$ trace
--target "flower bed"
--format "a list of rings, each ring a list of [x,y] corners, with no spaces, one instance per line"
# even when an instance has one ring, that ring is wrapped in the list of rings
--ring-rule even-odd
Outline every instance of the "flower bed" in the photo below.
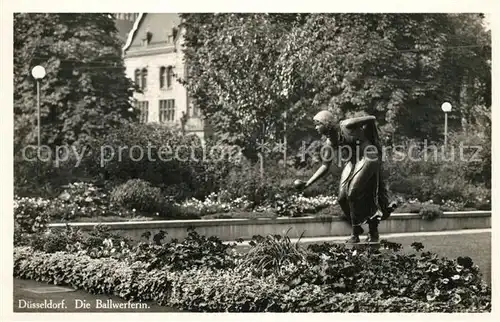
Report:
[[[16,225],[29,232],[35,231],[42,227],[48,222],[88,221],[103,222],[109,221],[182,219],[243,218],[265,217],[272,218],[279,216],[297,217],[306,215],[323,216],[343,216],[342,212],[335,196],[324,196],[306,197],[300,194],[292,195],[275,195],[272,199],[255,206],[247,197],[232,198],[230,192],[224,191],[210,194],[205,200],[191,199],[176,202],[168,197],[159,197],[159,190],[144,183],[139,180],[128,181],[127,186],[113,190],[111,195],[106,193],[104,189],[89,183],[75,183],[68,185],[66,190],[57,198],[52,199],[32,198],[16,198],[14,202],[14,213]],[[432,219],[438,217],[444,211],[475,210],[465,207],[464,202],[446,201],[436,204],[431,201],[422,202],[416,199],[406,200],[398,198],[399,207],[394,212],[407,213],[420,213],[424,219]],[[158,210],[153,212],[117,204],[125,200],[128,204],[146,205],[150,206],[158,198],[157,204],[150,207]],[[134,187],[141,187],[136,194]]]
[[[184,241],[163,242],[164,235],[143,236],[149,240],[131,248],[126,242],[105,234],[94,234],[93,238],[85,237],[73,230],[66,232],[64,243],[52,243],[60,246],[41,251],[40,244],[19,245],[14,248],[14,276],[70,286],[94,293],[115,294],[127,300],[151,301],[189,311],[212,312],[450,312],[483,312],[491,310],[491,290],[482,280],[478,267],[469,258],[447,259],[428,252],[422,252],[423,245],[415,242],[412,246],[420,252],[416,254],[399,253],[401,245],[382,241],[383,249],[363,248],[348,249],[343,245],[327,244],[304,247],[283,236],[255,237],[251,244],[251,250],[245,254],[236,252],[233,245],[224,244],[215,237],[206,238],[192,231]],[[45,234],[46,242],[52,238],[60,240],[63,233],[50,237],[53,233]]]

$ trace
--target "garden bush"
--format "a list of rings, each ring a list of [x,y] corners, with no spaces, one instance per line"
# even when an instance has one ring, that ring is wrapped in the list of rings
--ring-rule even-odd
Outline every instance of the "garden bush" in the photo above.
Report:
[[[100,205],[105,205],[109,204],[109,197],[107,193],[100,187],[90,182],[73,182],[63,187],[64,191],[57,197],[63,200],[68,201],[79,206]]]
[[[140,179],[132,179],[116,187],[111,192],[111,202],[115,203],[125,208],[132,209],[136,209],[139,211],[143,211],[153,213],[161,210],[165,203],[165,196],[163,196],[160,188],[154,187],[148,182]]]
[[[179,130],[156,124],[129,124],[113,131],[104,137],[96,139],[90,143],[91,155],[83,165],[93,177],[116,182],[123,183],[131,179],[141,179],[161,188],[166,192],[171,194],[177,201],[192,197],[202,198],[221,189],[221,185],[233,163],[230,157],[222,157],[218,155],[211,156],[212,147],[220,144],[216,142],[208,141],[205,147],[202,147],[200,139],[193,135],[183,136]],[[227,156],[233,150],[223,147]],[[222,148],[213,150],[220,152]]]
[[[464,160],[460,158],[459,146],[455,146],[455,155],[452,159],[449,155],[446,160],[442,159],[441,152],[442,146],[438,146],[438,160],[434,156],[433,151],[429,150],[426,157],[425,151],[422,146],[414,149],[413,161],[407,157],[401,160],[395,155],[388,154],[384,165],[384,169],[389,189],[392,194],[401,196],[406,199],[431,200],[436,204],[441,204],[447,201],[463,203],[465,207],[486,209],[491,206],[490,190],[486,181],[477,180],[477,174],[472,174],[471,171],[475,173],[475,162],[469,162],[468,155],[464,154]]]
[[[460,257],[454,260],[439,257],[429,252],[422,252],[423,245],[415,242],[412,246],[419,252],[415,254],[400,253],[401,245],[387,242],[380,243],[386,250],[367,248],[350,249],[340,244],[311,245],[305,249],[281,236],[261,237],[256,235],[252,246],[256,250],[243,254],[234,252],[233,245],[227,245],[214,237],[207,238],[192,231],[186,240],[176,243],[162,243],[162,233],[136,247],[124,247],[118,251],[103,252],[98,256],[77,248],[51,253],[36,251],[31,247],[15,247],[14,252],[14,276],[68,285],[94,293],[115,294],[127,300],[152,301],[190,311],[211,312],[262,312],[266,311],[283,312],[483,312],[491,311],[491,290],[482,280],[477,266],[467,257]],[[105,251],[114,245],[107,240]]]
[[[178,207],[174,204],[173,200],[169,200],[162,192],[160,188],[152,186],[150,183],[140,179],[132,179],[125,182],[125,183],[114,188],[111,193],[111,202],[129,210],[136,211],[147,214],[155,214],[162,217],[167,217],[174,218],[179,216],[180,214]]]
[[[118,215],[118,209],[110,204],[109,195],[101,187],[89,182],[73,182],[62,187],[63,190],[57,198],[51,198],[46,211],[52,221],[57,220],[63,220],[68,221],[83,217],[94,217],[101,216]]]
[[[261,177],[260,164],[252,164],[249,160],[245,160],[239,165],[234,167],[229,171],[226,183],[225,189],[230,192],[232,198],[246,197],[253,207],[263,204],[267,200],[271,199],[278,191],[279,187],[275,184],[270,176]]]
[[[131,242],[128,238],[124,238],[117,234],[111,232],[107,226],[102,225],[98,225],[89,231],[83,231],[75,227],[67,225],[64,229],[59,228],[46,230],[42,233],[24,234],[22,238],[15,239],[14,246],[29,246],[38,251],[42,251],[48,253],[53,253],[62,251],[75,252],[88,255],[92,257],[99,257],[104,256],[104,252],[108,252],[107,256],[126,247],[130,247]]]
[[[213,158],[203,159],[203,154],[210,154],[211,148],[223,146],[220,142],[210,141],[202,148],[198,139],[192,136],[182,136],[179,131],[154,124],[129,124],[91,142],[86,155],[79,167],[75,167],[76,160],[69,159],[56,167],[54,161],[42,162],[40,172],[37,172],[36,164],[17,158],[15,164],[16,195],[54,197],[62,195],[77,199],[72,202],[62,203],[63,207],[53,207],[50,214],[54,218],[70,219],[88,213],[100,213],[106,217],[106,210],[99,206],[107,201],[107,191],[90,192],[88,187],[64,187],[78,176],[95,179],[95,183],[106,183],[108,191],[132,179],[141,179],[162,190],[163,195],[169,196],[177,203],[192,199],[203,200],[211,194],[227,190],[231,199],[246,197],[250,204],[249,209],[256,209],[260,207],[281,208],[282,215],[293,216],[302,214],[289,200],[296,194],[293,183],[296,178],[306,180],[319,168],[318,160],[313,157],[296,167],[290,165],[285,169],[278,156],[272,155],[264,159],[264,177],[261,178],[260,165],[240,157]],[[434,160],[432,150],[428,155],[430,159],[426,161],[421,147],[415,150],[422,158],[418,160],[395,160],[389,156],[384,165],[384,170],[391,194],[406,199],[417,199],[421,201],[432,201],[444,210],[491,209],[491,192],[488,172],[491,177],[491,153],[487,136],[455,134],[450,139],[450,146],[454,146],[456,158],[450,161]],[[325,178],[303,191],[304,197],[333,196],[337,194],[341,167],[334,165]],[[467,159],[473,156],[473,149],[465,149],[465,160],[459,160],[459,143],[484,147],[480,154],[482,162],[473,162]],[[186,161],[160,159],[161,146],[169,146],[174,152],[177,147],[186,146],[179,151],[179,157]],[[141,146],[146,153],[142,158],[132,159],[140,156],[138,150],[132,150],[132,157],[130,147]],[[101,165],[102,158],[111,148],[115,155]],[[186,217],[204,215],[191,209],[186,209]],[[70,203],[86,210],[71,209]],[[108,213],[116,213],[118,209],[108,209]],[[310,212],[306,208],[302,213]]]
[[[119,207],[110,203],[109,195],[100,187],[88,182],[74,182],[62,187],[62,191],[58,196],[51,198],[46,198],[22,197],[16,196],[14,200],[14,212],[15,222],[22,225],[24,229],[27,224],[26,220],[34,220],[39,217],[37,220],[41,223],[64,221],[71,221],[76,219],[87,218],[130,217],[135,217],[136,213]]]
[[[31,199],[33,198],[22,197],[14,200],[14,223],[17,228],[19,232],[26,233],[34,233],[39,232],[44,230],[49,220],[49,216],[45,211],[49,202],[46,200],[41,198]]]
[[[434,220],[442,216],[443,215],[443,211],[436,205],[425,205],[419,212],[419,213],[424,220]]]
[[[77,165],[79,161],[75,153],[70,153],[64,157],[63,154],[59,160],[55,160],[55,147],[51,149],[52,155],[47,154],[47,150],[42,150],[39,160],[35,150],[26,150],[26,157],[24,157],[21,150],[15,152],[14,157],[14,194],[23,197],[37,197],[50,198],[55,197],[63,191],[63,186],[69,183],[86,178],[85,168]],[[83,147],[73,146],[68,146],[69,149],[74,149],[80,153],[83,151]]]

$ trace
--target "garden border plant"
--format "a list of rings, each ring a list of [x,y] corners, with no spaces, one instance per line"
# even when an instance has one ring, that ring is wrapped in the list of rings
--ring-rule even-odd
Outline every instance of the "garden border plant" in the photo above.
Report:
[[[145,234],[146,241],[132,248],[119,240],[113,241],[104,234],[94,236],[93,245],[69,248],[64,251],[53,248],[51,253],[40,251],[28,246],[17,245],[14,249],[14,277],[27,278],[60,285],[67,285],[96,294],[114,294],[127,300],[151,301],[189,311],[208,312],[288,312],[486,312],[491,310],[491,290],[482,280],[478,267],[467,257],[450,260],[422,250],[423,245],[416,242],[412,246],[419,254],[401,254],[401,244],[382,241],[382,250],[367,248],[350,249],[338,244],[318,244],[303,248],[298,244],[292,245],[286,236],[255,236],[251,245],[255,250],[243,255],[235,251],[232,244],[225,244],[215,237],[204,237],[191,230],[188,238],[182,241],[162,242],[165,232],[153,236]],[[100,239],[101,249],[95,252]]]
[[[307,197],[301,194],[284,195],[276,194],[273,200],[258,206],[252,205],[251,201],[244,197],[232,199],[229,193],[222,191],[218,193],[212,193],[203,201],[193,198],[179,203],[161,194],[160,189],[149,184],[145,181],[137,179],[128,180],[125,184],[115,187],[109,194],[98,186],[88,183],[75,183],[71,185],[57,198],[53,199],[31,198],[14,198],[14,215],[16,223],[25,229],[38,229],[35,225],[42,226],[48,222],[94,221],[161,220],[175,219],[254,218],[273,218],[281,216],[295,217],[308,216],[342,216],[343,214],[334,196],[323,196]],[[444,211],[456,211],[461,209],[465,204],[449,201],[438,204],[432,201],[422,202],[415,200],[406,200],[398,198],[399,205],[394,213],[420,213],[423,219],[433,220],[441,216]]]

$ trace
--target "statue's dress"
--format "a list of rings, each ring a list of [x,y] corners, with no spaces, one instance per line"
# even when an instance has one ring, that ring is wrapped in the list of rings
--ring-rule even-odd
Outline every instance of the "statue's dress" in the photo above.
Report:
[[[390,214],[386,212],[388,200],[388,193],[385,186],[381,181],[382,155],[379,147],[377,147],[370,142],[361,142],[357,141],[353,133],[355,128],[362,126],[368,122],[373,122],[375,118],[371,116],[350,119],[340,122],[340,130],[338,142],[343,145],[350,148],[350,158],[347,162],[342,172],[339,188],[339,192],[338,201],[343,211],[350,219],[353,227],[358,227],[367,222],[383,219]]]

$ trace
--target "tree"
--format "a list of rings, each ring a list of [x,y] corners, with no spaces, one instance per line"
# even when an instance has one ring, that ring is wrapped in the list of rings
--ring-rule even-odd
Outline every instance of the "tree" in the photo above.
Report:
[[[255,156],[257,142],[279,135],[277,128],[283,128],[283,114],[295,100],[287,94],[291,87],[290,78],[287,74],[287,66],[277,66],[278,57],[284,52],[282,47],[286,44],[283,37],[292,26],[301,23],[301,15],[239,14],[183,14],[185,33],[184,51],[188,65],[189,78],[183,81],[194,100],[221,138],[231,143],[239,144],[245,147],[247,156]],[[289,120],[296,119],[289,113]]]
[[[484,84],[490,77],[487,63],[490,41],[485,31],[480,28],[480,17],[476,15],[418,14],[320,14],[309,16],[307,23],[296,31],[297,36],[293,37],[295,63],[289,61],[290,65],[297,65],[297,82],[306,82],[305,87],[313,89],[314,93],[310,95],[313,107],[326,104],[338,113],[340,118],[349,116],[356,112],[363,111],[377,116],[384,132],[405,137],[439,139],[442,126],[441,104],[444,100],[457,101],[453,95],[462,85],[461,77],[455,75],[473,75],[469,84],[478,79]],[[479,37],[466,37],[464,30]],[[485,91],[475,86],[469,86],[474,88],[484,95]],[[462,108],[457,115],[464,114]],[[452,128],[458,124],[451,123]]]
[[[87,13],[83,14],[63,13],[16,13],[14,17],[14,98],[15,136],[17,149],[26,144],[33,144],[36,140],[36,89],[35,82],[30,73],[33,66],[40,65],[45,67],[47,75],[41,82],[41,108],[42,144],[51,146],[64,144],[85,143],[90,138],[102,135],[125,120],[132,120],[136,118],[135,113],[129,111],[134,88],[132,82],[126,77],[121,52],[121,45],[112,16],[107,14]]]
[[[472,14],[453,15],[447,14],[214,14],[183,14],[186,39],[184,49],[190,77],[184,81],[189,92],[220,135],[225,138],[232,138],[252,152],[258,140],[280,136],[285,123],[283,117],[286,111],[288,128],[299,138],[311,128],[310,119],[321,108],[331,108],[339,119],[362,112],[376,115],[384,135],[436,140],[441,139],[442,121],[441,103],[446,99],[458,106],[456,93],[463,92],[464,85],[468,90],[471,102],[486,102],[490,76],[491,36],[480,28],[482,17]],[[455,129],[461,125],[453,116],[450,120],[450,128]],[[462,107],[455,115],[462,119],[468,108]]]
[[[484,107],[491,107],[491,31],[484,30],[483,21],[483,16],[479,14],[450,14],[451,24],[451,29],[448,45],[448,49],[445,54],[446,58],[442,70],[443,74],[442,81],[448,85],[450,96],[455,106],[462,130],[467,131],[470,125],[477,122],[477,118],[480,118]]]

